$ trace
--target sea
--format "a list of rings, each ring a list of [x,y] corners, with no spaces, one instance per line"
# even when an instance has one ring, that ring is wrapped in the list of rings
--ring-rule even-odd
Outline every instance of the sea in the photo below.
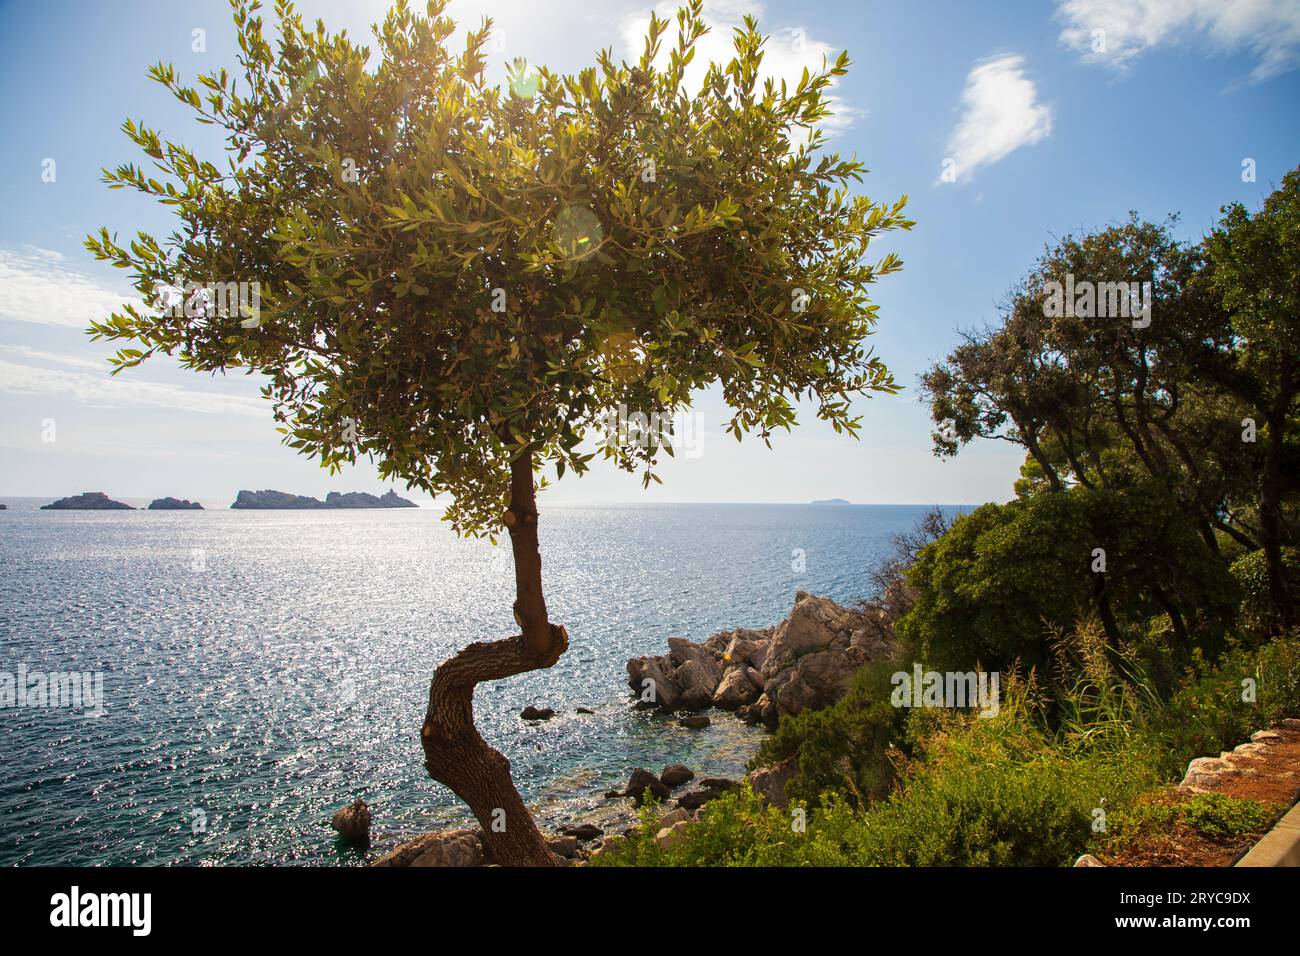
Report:
[[[507,547],[456,537],[433,509],[289,511],[153,511],[79,512],[38,510],[51,499],[0,498],[0,659],[0,865],[358,865],[424,831],[466,825],[472,818],[451,792],[426,776],[419,739],[429,681],[437,665],[467,643],[512,634],[513,574]],[[775,624],[788,614],[799,589],[849,603],[873,596],[869,572],[931,506],[736,504],[654,504],[546,507],[539,529],[550,618],[568,628],[571,649],[553,668],[478,687],[476,721],[484,737],[508,757],[520,792],[546,829],[586,820],[617,827],[631,801],[606,799],[605,792],[624,788],[631,769],[684,763],[699,775],[740,776],[765,732],[715,710],[708,729],[682,729],[671,716],[637,709],[624,669],[629,656],[664,653],[669,635],[701,640],[718,631]],[[333,812],[358,796],[372,808],[374,841],[368,851],[348,846],[327,825]],[[519,712],[530,704],[558,711],[548,722],[523,722]],[[79,697],[52,675],[82,675]]]

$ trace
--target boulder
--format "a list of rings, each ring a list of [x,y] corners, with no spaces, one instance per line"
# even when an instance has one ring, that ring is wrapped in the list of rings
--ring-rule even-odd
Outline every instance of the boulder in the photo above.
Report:
[[[739,782],[725,778],[704,778],[699,783],[698,787],[688,792],[678,799],[677,806],[686,811],[696,811],[706,803],[720,796],[725,793],[740,788]]]
[[[484,861],[481,839],[478,830],[463,829],[454,831],[427,833],[412,841],[403,844],[374,862],[372,866],[468,867],[481,865]]]
[[[1212,790],[1220,778],[1238,775],[1238,771],[1222,758],[1204,757],[1190,760],[1185,776],[1179,785],[1179,790],[1197,791]]]
[[[692,714],[682,717],[677,721],[680,726],[691,729],[703,729],[709,727],[711,723],[709,716],[698,714]]]
[[[761,687],[755,687],[747,675],[747,668],[739,665],[728,670],[719,684],[712,698],[712,704],[721,709],[733,711],[756,700],[761,692]]]
[[[520,718],[526,720],[535,721],[548,720],[555,716],[555,712],[552,708],[529,705],[521,711]]]
[[[694,778],[694,772],[682,764],[674,764],[664,768],[659,779],[664,785],[670,788],[678,787]]]
[[[678,667],[673,676],[674,683],[682,688],[684,697],[702,697],[706,702],[711,701],[722,678],[721,670],[712,662],[701,659],[688,660]]]
[[[592,858],[605,857],[611,857],[617,854],[626,842],[626,838],[617,834],[613,834],[605,837],[600,847],[591,853]]]
[[[679,841],[685,836],[685,832],[689,825],[690,820],[680,820],[671,826],[660,829],[655,836],[656,844],[662,849],[667,849]]]
[[[678,703],[678,709],[696,712],[709,708],[712,703],[712,694],[702,688],[697,687],[684,691]]]
[[[670,677],[671,669],[667,656],[646,658],[632,658],[628,663],[629,685],[646,706],[656,706],[668,712],[676,709],[681,697],[681,691]]]
[[[664,815],[659,822],[659,828],[667,828],[672,826],[681,821],[685,821],[690,819],[690,813],[685,809],[679,807]]]
[[[545,840],[548,849],[553,853],[566,859],[572,859],[578,856],[579,848],[579,840],[574,836],[566,836],[550,837]]]
[[[635,768],[631,774],[627,788],[624,795],[633,797],[635,805],[639,807],[643,804],[646,792],[649,791],[650,795],[661,801],[670,796],[671,790],[649,771],[642,768]]]
[[[562,828],[561,833],[567,836],[573,837],[580,841],[586,842],[597,838],[603,835],[603,830],[599,827],[588,823],[574,826],[570,826]]]
[[[336,812],[331,821],[331,827],[347,840],[357,844],[369,843],[372,814],[363,799],[357,798],[354,802]]]
[[[843,619],[849,613],[829,599],[804,594],[797,602],[789,617],[775,628],[761,671],[765,678],[770,678],[783,669],[794,664],[797,659],[803,655],[829,646],[843,627]]]
[[[798,770],[798,760],[796,755],[774,764],[761,767],[749,773],[748,777],[752,790],[762,799],[768,803],[783,809],[788,805],[788,798],[785,786]]]
[[[847,648],[843,650],[830,649],[804,655],[790,673],[790,677],[777,691],[775,698],[778,717],[827,707],[839,700],[851,687],[855,674],[866,662],[866,657],[859,649]]]

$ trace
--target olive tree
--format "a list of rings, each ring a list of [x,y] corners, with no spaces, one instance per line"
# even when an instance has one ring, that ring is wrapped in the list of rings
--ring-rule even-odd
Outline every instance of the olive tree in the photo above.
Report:
[[[114,358],[116,373],[161,352],[196,371],[261,373],[285,442],[332,470],[368,458],[383,477],[447,499],[444,517],[458,534],[492,538],[508,532],[515,568],[514,637],[468,645],[435,670],[421,735],[427,771],[465,801],[483,827],[490,859],[507,864],[545,864],[551,858],[510,777],[508,761],[474,729],[471,698],[477,684],[553,665],[569,644],[566,629],[548,618],[538,541],[538,475],[582,474],[598,453],[649,483],[672,435],[619,431],[590,442],[610,408],[652,409],[671,420],[702,387],[720,386],[734,437],[791,428],[802,400],[839,432],[857,433],[853,396],[896,390],[891,373],[864,343],[877,320],[866,287],[902,264],[893,254],[868,262],[871,238],[912,224],[903,214],[906,197],[883,205],[855,192],[863,164],[823,149],[829,87],[849,66],[846,52],[792,85],[761,77],[764,40],[752,18],[734,32],[734,58],[708,67],[698,88],[686,89],[685,74],[706,29],[698,0],[676,13],[676,42],[664,42],[671,22],[652,16],[639,61],[617,63],[607,50],[573,76],[514,62],[503,85],[487,79],[488,19],[453,50],[456,26],[436,0],[420,16],[400,1],[374,29],[375,50],[303,21],[286,0],[277,0],[273,36],[252,1],[231,0],[240,49],[236,70],[215,69],[188,86],[169,64],[152,66],[150,76],[223,136],[225,155],[214,163],[142,122],[128,120],[122,129],[151,161],[104,170],[110,188],[135,188],[172,208],[179,227],[163,240],[142,232],[123,245],[105,228],[86,240],[95,256],[132,271],[142,300],[91,326],[96,337],[127,342]],[[247,283],[258,292],[231,308],[229,283]]]

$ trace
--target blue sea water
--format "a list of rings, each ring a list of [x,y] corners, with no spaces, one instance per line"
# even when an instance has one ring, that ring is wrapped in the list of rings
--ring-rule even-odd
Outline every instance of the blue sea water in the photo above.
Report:
[[[364,860],[327,827],[332,810],[360,795],[373,807],[377,851],[421,831],[462,824],[469,816],[452,794],[425,774],[418,737],[430,677],[437,664],[467,642],[512,634],[512,572],[506,549],[456,538],[431,510],[124,512],[39,512],[31,500],[8,499],[10,510],[0,512],[0,672],[103,672],[104,713],[92,718],[68,708],[0,708],[0,864],[351,864]],[[603,792],[623,786],[632,767],[682,762],[703,773],[740,775],[762,732],[722,713],[702,732],[679,728],[671,718],[634,709],[624,673],[629,656],[662,652],[670,634],[701,640],[718,630],[771,625],[786,615],[799,588],[847,602],[871,595],[868,572],[887,552],[892,535],[913,525],[927,508],[919,506],[701,505],[546,507],[539,526],[551,618],[569,628],[571,649],[553,669],[479,687],[475,717],[485,738],[509,757],[522,795],[548,826],[614,812]],[[561,716],[532,725],[517,716],[528,703],[553,707]]]

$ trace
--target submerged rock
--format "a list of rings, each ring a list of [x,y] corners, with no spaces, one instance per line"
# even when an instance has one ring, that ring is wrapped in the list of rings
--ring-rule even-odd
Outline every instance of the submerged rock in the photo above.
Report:
[[[346,839],[357,844],[369,843],[372,815],[367,805],[362,798],[357,798],[353,803],[336,812],[331,821],[331,827]]]
[[[661,801],[667,798],[671,793],[670,789],[649,771],[643,768],[635,768],[631,774],[627,788],[624,795],[633,797],[635,805],[639,807],[643,804],[647,790],[655,798]]]

